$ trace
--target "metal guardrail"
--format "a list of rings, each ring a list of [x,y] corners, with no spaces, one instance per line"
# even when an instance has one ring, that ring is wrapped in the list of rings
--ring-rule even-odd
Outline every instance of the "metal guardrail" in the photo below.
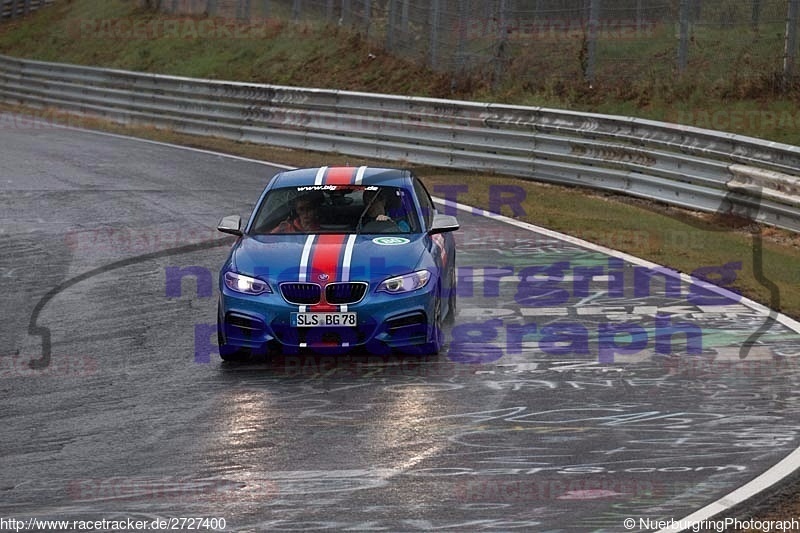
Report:
[[[148,125],[194,134],[223,137],[233,140],[446,167],[480,170],[556,183],[608,190],[697,210],[738,215],[783,228],[800,232],[800,147],[696,128],[640,119],[540,108],[206,80],[33,61],[0,56],[0,97],[2,101],[106,117],[116,122]]]
[[[0,19],[15,18],[15,17],[27,15],[46,5],[52,4],[53,0],[0,0]]]

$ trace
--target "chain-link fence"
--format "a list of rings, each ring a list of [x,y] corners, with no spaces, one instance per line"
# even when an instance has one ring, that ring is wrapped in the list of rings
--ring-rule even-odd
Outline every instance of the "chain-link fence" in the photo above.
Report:
[[[738,83],[791,80],[795,72],[799,0],[138,0],[143,4],[172,13],[218,16],[244,20],[278,18],[320,26],[332,24],[349,27],[393,54],[424,62],[436,70],[458,73],[480,74],[500,85],[506,80],[521,81],[535,88],[545,79],[583,80],[590,84],[670,81],[677,75],[701,76],[712,82]]]

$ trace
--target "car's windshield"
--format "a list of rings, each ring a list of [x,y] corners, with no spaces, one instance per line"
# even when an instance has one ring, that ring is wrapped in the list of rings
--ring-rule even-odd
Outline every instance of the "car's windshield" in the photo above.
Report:
[[[338,185],[323,185],[273,189],[267,194],[254,218],[250,234],[338,233],[380,233],[389,234],[416,233],[421,230],[411,194],[399,187]]]

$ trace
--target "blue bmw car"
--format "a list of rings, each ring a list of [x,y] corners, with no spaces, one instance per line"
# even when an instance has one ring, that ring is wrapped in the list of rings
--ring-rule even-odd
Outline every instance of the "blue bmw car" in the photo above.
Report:
[[[219,275],[218,341],[221,358],[234,361],[251,352],[341,352],[356,349],[375,354],[399,352],[437,354],[442,346],[442,325],[454,317],[456,301],[455,243],[452,232],[460,227],[455,217],[438,213],[424,184],[409,170],[363,167],[326,167],[285,171],[275,176],[265,188],[245,228],[237,215],[222,218],[218,230],[238,237]]]

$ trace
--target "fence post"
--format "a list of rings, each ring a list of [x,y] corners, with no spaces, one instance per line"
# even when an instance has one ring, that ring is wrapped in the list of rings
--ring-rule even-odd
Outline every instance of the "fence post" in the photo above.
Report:
[[[333,17],[334,7],[334,0],[326,0],[326,19],[328,22],[332,21]]]
[[[752,0],[751,21],[751,26],[753,31],[756,32],[758,31],[760,23],[761,5],[761,0]]]
[[[600,4],[601,0],[591,0],[589,14],[589,19],[587,37],[587,62],[584,74],[586,80],[590,85],[594,83],[596,62],[598,32],[600,21]]]
[[[468,22],[467,13],[467,0],[458,0],[458,32],[457,51],[456,55],[457,61],[456,71],[458,72],[465,69],[466,56],[465,53],[467,34],[467,26]]]
[[[636,9],[637,33],[637,37],[642,37],[644,30],[644,17],[643,0],[637,0]]]
[[[681,74],[685,72],[688,62],[689,21],[690,13],[690,0],[680,0],[679,19],[679,31],[678,70]]]
[[[23,15],[27,16],[30,12],[31,2],[31,0],[25,0],[24,3],[23,11]]]
[[[788,85],[793,81],[794,73],[794,69],[797,52],[798,8],[800,7],[800,0],[789,0],[786,28],[784,62],[783,69],[784,79],[784,83]]]
[[[493,89],[497,90],[502,76],[503,64],[506,52],[507,44],[508,30],[507,26],[508,22],[507,17],[507,0],[499,0],[497,45],[494,60],[494,71],[492,83]]]
[[[363,22],[365,30],[365,38],[369,39],[370,32],[371,18],[371,0],[364,0],[364,14],[363,16],[364,20]]]
[[[410,0],[403,0],[401,11],[401,31],[404,38],[407,38],[409,30],[409,4]]]
[[[297,22],[300,18],[302,9],[301,0],[293,0],[292,6],[291,19],[293,22]]]
[[[237,7],[237,19],[242,20],[249,20],[250,16],[250,0],[238,0]]]
[[[341,7],[341,20],[344,25],[349,25],[351,21],[351,6],[350,0],[342,0]]]
[[[207,8],[206,10],[209,16],[215,16],[217,12],[217,1],[215,0],[207,0]]]
[[[263,0],[262,5],[262,17],[266,19],[269,18],[270,14],[270,0]]]
[[[437,68],[439,31],[439,20],[440,8],[439,4],[440,0],[431,0],[430,9],[430,37],[429,35],[430,42],[429,46],[430,50],[430,67],[435,70]]]
[[[18,5],[18,1],[20,0],[11,0],[11,5],[10,18],[15,18],[17,15]]]
[[[395,47],[396,10],[397,10],[396,0],[388,0],[387,26],[386,29],[386,47],[388,52],[393,52]]]

